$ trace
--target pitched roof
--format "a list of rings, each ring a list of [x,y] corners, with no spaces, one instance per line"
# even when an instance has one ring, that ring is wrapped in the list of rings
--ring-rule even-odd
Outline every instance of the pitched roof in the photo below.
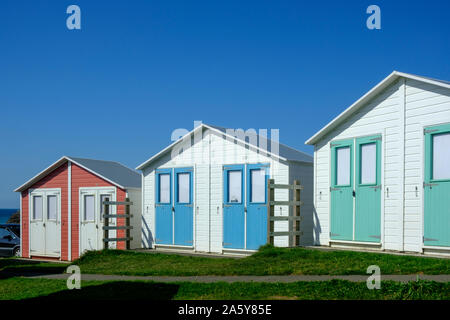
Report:
[[[176,145],[181,142],[184,138],[189,136],[198,130],[202,130],[204,128],[211,130],[219,134],[224,135],[230,138],[239,140],[246,145],[250,145],[258,150],[265,152],[282,160],[287,161],[295,161],[312,163],[314,158],[310,155],[280,143],[278,143],[279,149],[277,154],[271,150],[272,143],[270,139],[260,135],[256,135],[257,139],[256,143],[247,137],[242,138],[228,133],[226,128],[202,123],[200,125],[189,132],[183,137],[174,142],[147,160],[138,166],[136,169],[141,170],[150,163],[171,150]],[[261,148],[261,144],[267,146],[266,148]],[[229,131],[234,129],[228,129]]]
[[[397,71],[393,71],[392,73],[380,82],[374,87],[349,107],[336,117],[324,127],[306,141],[304,144],[313,145],[319,141],[323,137],[347,119],[365,105],[367,101],[368,101],[377,95],[382,91],[401,77],[422,82],[431,84],[449,89],[450,89],[450,81],[441,80],[405,73]]]
[[[117,162],[100,160],[89,159],[74,157],[64,156],[13,191],[19,192],[24,190],[31,186],[38,181],[63,164],[69,161],[81,167],[103,179],[123,189],[132,188],[141,188],[141,177],[139,173]]]

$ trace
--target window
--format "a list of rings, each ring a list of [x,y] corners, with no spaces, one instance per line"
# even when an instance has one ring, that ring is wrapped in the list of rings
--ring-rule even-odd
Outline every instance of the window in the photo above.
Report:
[[[433,142],[432,140],[433,145],[432,158],[433,156],[432,165],[433,165],[432,174],[433,179],[450,179],[450,167],[449,163],[450,155],[450,133],[446,133],[444,134],[437,134],[432,136]]]
[[[100,202],[101,200],[100,207],[100,214],[103,214],[104,210],[104,206],[103,202],[107,200],[108,198],[108,201],[112,201],[112,195],[108,195],[105,194],[101,195],[100,196]],[[111,214],[111,206],[109,206],[109,211]]]
[[[231,203],[241,203],[242,201],[242,172],[240,171],[228,171],[228,202]]]
[[[94,221],[95,219],[95,196],[93,195],[84,195],[84,221]]]
[[[159,177],[159,202],[162,203],[170,203],[171,199],[170,198],[170,174],[160,174]]]
[[[178,173],[177,176],[178,181],[177,185],[178,191],[178,200],[177,198],[178,203],[190,203],[190,173]]]
[[[0,228],[0,240],[4,239],[4,237],[9,236],[7,235],[11,236],[11,234],[8,230],[4,228]]]
[[[33,196],[33,216],[32,214],[33,220],[42,220],[43,206],[42,196]]]
[[[361,172],[360,183],[363,184],[376,184],[376,163],[377,159],[376,152],[376,143],[371,143],[369,144],[365,144],[361,145],[361,161],[360,174]]]
[[[350,185],[350,147],[341,147],[343,148],[338,148],[336,152],[336,166],[337,170],[336,183],[338,185]]]
[[[266,187],[265,183],[266,177],[265,170],[263,169],[257,169],[253,170],[250,170],[251,174],[251,202],[260,203],[265,203]]]
[[[50,195],[48,196],[47,197],[47,219],[50,220],[57,220],[57,196],[55,195]]]

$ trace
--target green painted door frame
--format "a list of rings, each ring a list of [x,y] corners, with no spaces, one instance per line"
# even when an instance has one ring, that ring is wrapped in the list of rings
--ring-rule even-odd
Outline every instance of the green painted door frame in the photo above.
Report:
[[[364,242],[375,242],[379,243],[381,240],[381,135],[375,136],[356,138],[355,185],[355,233],[354,240]]]
[[[353,240],[353,164],[353,146],[354,142],[352,138],[351,140],[333,141],[331,144],[331,179],[330,194],[331,198],[330,229],[330,239],[335,240]],[[348,174],[344,177],[338,178],[338,162],[340,157],[345,158],[346,161],[345,166],[348,170]],[[341,171],[343,168],[344,163],[341,163]]]
[[[433,166],[435,155],[439,155],[440,151],[434,149],[434,143],[436,138],[444,138],[450,136],[450,124],[429,127],[424,129],[425,141],[425,156],[424,189],[424,234],[423,241],[425,246],[450,246],[450,177],[447,172],[444,176],[438,176]]]

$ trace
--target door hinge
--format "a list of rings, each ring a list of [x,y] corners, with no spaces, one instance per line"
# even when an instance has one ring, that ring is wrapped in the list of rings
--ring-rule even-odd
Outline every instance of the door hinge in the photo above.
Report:
[[[428,241],[440,241],[438,239],[428,238],[423,237],[423,242]]]
[[[337,188],[330,187],[330,192],[333,191],[337,191],[341,189]]]
[[[368,237],[379,239],[381,239],[381,236],[377,235],[371,235]]]
[[[383,139],[381,137],[378,137],[370,139],[372,141],[380,141]]]
[[[423,188],[427,187],[431,187],[430,188],[434,186],[436,186],[439,184],[435,183],[427,183],[423,182]]]
[[[440,130],[436,129],[424,129],[424,135],[428,133],[436,132]]]

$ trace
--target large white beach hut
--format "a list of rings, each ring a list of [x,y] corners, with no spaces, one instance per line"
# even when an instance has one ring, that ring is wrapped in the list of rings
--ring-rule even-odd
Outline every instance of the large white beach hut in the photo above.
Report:
[[[450,250],[450,82],[395,71],[388,76],[308,140],[305,144],[314,145],[314,171],[315,245],[324,245],[371,248],[385,250],[449,254]]]

